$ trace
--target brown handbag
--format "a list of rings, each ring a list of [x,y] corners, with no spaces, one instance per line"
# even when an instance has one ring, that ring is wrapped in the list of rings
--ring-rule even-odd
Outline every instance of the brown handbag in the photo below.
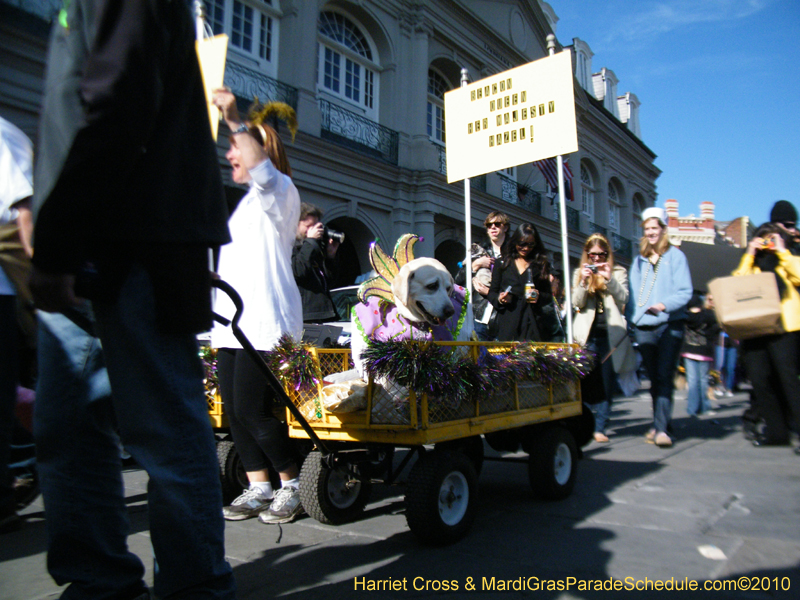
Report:
[[[717,318],[725,332],[732,338],[739,340],[784,333],[782,321],[780,300],[775,273],[771,271],[747,275],[725,277],[712,280],[708,285],[714,299],[714,308]]]

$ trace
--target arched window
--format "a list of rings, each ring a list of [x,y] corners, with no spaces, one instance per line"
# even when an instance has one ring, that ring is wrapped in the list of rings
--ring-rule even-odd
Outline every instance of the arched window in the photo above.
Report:
[[[277,41],[279,37],[278,0],[206,0],[208,21],[215,34],[226,33],[229,37],[230,55],[239,55],[256,61],[261,69],[273,77],[277,72]]]
[[[444,95],[450,88],[443,76],[433,69],[429,69],[428,74],[427,128],[427,132],[432,141],[444,144],[446,142],[445,138],[444,119]]]
[[[319,87],[329,94],[344,101],[352,108],[359,108],[368,116],[374,119],[377,114],[377,93],[378,79],[372,46],[357,24],[338,12],[325,11],[320,14],[318,31],[320,35],[319,62]]]
[[[613,181],[609,181],[607,193],[608,193],[608,227],[610,230],[617,231],[619,230],[620,211],[620,203],[617,189]]]
[[[595,192],[593,178],[588,168],[582,163],[580,167],[581,189],[582,212],[587,215],[591,220],[594,216],[594,204]]]

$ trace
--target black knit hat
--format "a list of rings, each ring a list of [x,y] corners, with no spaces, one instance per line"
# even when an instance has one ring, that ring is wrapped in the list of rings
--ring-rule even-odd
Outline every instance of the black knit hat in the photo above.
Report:
[[[792,223],[796,223],[797,219],[797,212],[794,206],[788,200],[778,200],[772,208],[770,215],[770,221],[776,223],[784,223],[788,222]]]

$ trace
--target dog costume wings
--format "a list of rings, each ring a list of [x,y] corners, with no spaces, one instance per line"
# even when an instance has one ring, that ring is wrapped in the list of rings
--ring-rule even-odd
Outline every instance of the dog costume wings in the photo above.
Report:
[[[370,245],[369,256],[370,262],[377,275],[362,283],[358,291],[358,298],[363,303],[367,303],[369,296],[376,296],[390,303],[394,303],[394,297],[391,289],[394,278],[403,266],[414,259],[413,247],[420,238],[416,235],[408,233],[400,237],[395,246],[393,257],[388,256],[376,241]]]

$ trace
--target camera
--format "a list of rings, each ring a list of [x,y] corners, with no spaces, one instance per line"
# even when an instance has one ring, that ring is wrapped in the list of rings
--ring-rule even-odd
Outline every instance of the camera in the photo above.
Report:
[[[339,244],[343,243],[345,239],[345,234],[341,232],[331,229],[324,225],[323,231],[322,240],[325,246],[327,246],[329,240],[333,240]]]
[[[593,264],[590,264],[586,267],[593,273],[597,273],[598,271],[598,266]]]

